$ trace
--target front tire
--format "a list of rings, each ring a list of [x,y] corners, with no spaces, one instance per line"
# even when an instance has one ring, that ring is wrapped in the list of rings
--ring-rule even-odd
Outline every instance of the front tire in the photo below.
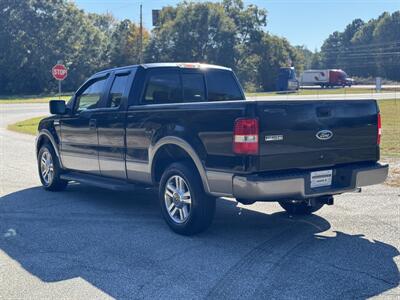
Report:
[[[324,204],[317,201],[311,201],[310,206],[308,202],[309,201],[281,201],[279,203],[282,208],[291,215],[309,215],[317,211],[322,208]]]
[[[194,166],[189,163],[180,162],[171,164],[162,175],[159,187],[159,197],[162,214],[169,227],[176,233],[184,235],[193,235],[201,232],[207,229],[210,225],[213,219],[215,212],[215,199],[204,192],[201,179]]]
[[[40,149],[38,155],[38,167],[39,175],[42,185],[45,190],[54,191],[61,191],[65,189],[68,185],[68,181],[60,179],[61,169],[59,164],[58,159],[52,146],[46,143]]]

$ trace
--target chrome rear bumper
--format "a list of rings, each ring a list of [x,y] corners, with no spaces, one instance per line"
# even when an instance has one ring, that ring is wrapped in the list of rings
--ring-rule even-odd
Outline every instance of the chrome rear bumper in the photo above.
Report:
[[[339,194],[353,191],[360,187],[382,183],[386,178],[388,174],[388,165],[376,164],[368,164],[347,166],[343,167],[333,168],[333,180],[332,185],[328,187],[310,188],[310,172],[304,171],[292,174],[260,175],[251,175],[245,176],[237,175],[233,177],[233,195],[235,198],[259,201],[267,201],[293,199],[303,199],[322,196]]]

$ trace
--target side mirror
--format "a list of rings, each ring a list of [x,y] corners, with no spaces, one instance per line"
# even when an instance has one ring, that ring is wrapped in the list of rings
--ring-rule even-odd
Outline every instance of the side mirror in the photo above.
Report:
[[[49,105],[50,113],[53,114],[58,115],[62,115],[67,113],[67,109],[66,104],[64,100],[50,100]]]

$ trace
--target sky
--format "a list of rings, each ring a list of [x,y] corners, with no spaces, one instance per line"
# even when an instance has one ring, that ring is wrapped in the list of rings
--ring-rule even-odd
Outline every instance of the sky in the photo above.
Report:
[[[288,39],[291,44],[296,45],[304,45],[311,50],[319,49],[326,38],[333,32],[337,30],[342,31],[353,19],[360,18],[366,21],[372,18],[376,18],[383,12],[393,12],[400,9],[400,0],[253,0],[251,1],[244,1],[245,4],[254,4],[261,8],[267,9],[268,13],[268,23],[265,30],[271,33]],[[169,5],[175,5],[180,0],[145,0],[141,1],[133,0],[74,0],[78,7],[89,12],[103,13],[107,12],[111,13],[118,19],[123,19],[127,18],[135,22],[139,22],[139,8],[141,3],[143,6],[143,18],[144,26],[151,29],[151,13],[152,9],[160,9],[164,6]]]

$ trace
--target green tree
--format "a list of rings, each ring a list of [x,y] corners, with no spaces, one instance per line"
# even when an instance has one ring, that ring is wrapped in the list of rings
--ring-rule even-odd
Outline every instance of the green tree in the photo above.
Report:
[[[139,26],[132,22],[128,20],[122,20],[115,28],[111,35],[110,42],[109,52],[110,66],[114,67],[119,66],[137,64],[140,62],[140,30]],[[148,43],[150,38],[149,32],[145,29],[143,29],[143,44],[142,49],[144,49]]]
[[[234,56],[234,64],[238,67],[248,56],[252,54],[254,46],[260,43],[264,32],[263,29],[267,24],[267,11],[264,9],[260,9],[254,5],[250,5],[245,7],[242,0],[224,0],[222,4],[225,12],[234,24],[235,37]]]
[[[40,0],[21,1],[3,0],[0,4],[0,35],[1,39],[0,62],[1,75],[0,80],[0,94],[11,93],[39,93],[56,89],[57,84],[50,74],[51,67],[61,59],[68,67],[70,75],[64,83],[65,90],[75,89],[89,75],[95,70],[104,66],[104,55],[107,44],[107,37],[91,20],[85,13],[77,8],[73,3],[61,0],[48,1]]]
[[[340,49],[337,63],[338,67],[344,69],[348,72],[353,73],[357,66],[353,67],[354,66],[351,58],[355,52],[354,47],[352,40],[354,36],[360,29],[366,23],[360,19],[355,19],[348,25],[346,27],[344,31],[341,35],[341,49]]]
[[[400,10],[392,14],[386,13],[381,16],[378,20],[375,28],[373,32],[373,39],[374,47],[370,54],[376,56],[377,70],[377,75],[396,80],[400,80]],[[378,44],[381,47],[376,47]]]
[[[286,39],[265,33],[264,34],[259,49],[260,62],[257,69],[258,78],[259,84],[263,90],[274,90],[278,73],[280,68],[294,66],[300,72],[303,68],[304,61],[299,53]]]
[[[89,13],[88,12],[87,16],[92,24],[107,35],[111,35],[117,24],[119,23],[112,14],[108,13],[105,14]]]
[[[302,69],[303,56],[284,39],[267,34],[264,29],[267,23],[267,11],[254,5],[245,6],[241,0],[226,0],[220,3],[204,2],[200,3],[188,2],[183,2],[174,7],[169,6],[163,8],[160,14],[160,25],[152,31],[152,37],[146,50],[146,61],[194,61],[218,64],[233,68],[244,86],[249,90],[260,90],[271,89],[275,87],[275,80],[280,67],[289,65],[293,62],[296,67]]]
[[[322,69],[323,67],[322,59],[321,54],[322,53],[316,50],[315,50],[313,54],[312,60],[311,63],[311,69]]]
[[[260,9],[254,5],[250,5],[245,8],[243,1],[239,0],[224,0],[222,4],[225,12],[234,24],[234,46],[232,50],[233,60],[233,64],[229,66],[233,68],[246,90],[255,91],[262,89],[262,83],[258,80],[257,67],[261,60],[260,56],[257,52],[260,47],[264,33],[264,28],[267,24],[267,11],[264,9]]]
[[[304,69],[310,69],[312,66],[313,61],[314,57],[314,53],[304,46],[296,46],[295,48],[298,53],[299,58],[304,62],[304,66],[303,64]]]
[[[352,70],[350,74],[356,75],[362,77],[368,77],[377,75],[377,68],[376,57],[368,55],[373,48],[374,42],[373,32],[374,32],[377,20],[373,19],[363,25],[354,35],[351,41],[353,46],[351,48],[355,54],[353,57],[347,56],[351,63]]]
[[[27,1],[1,0],[0,5],[0,84],[0,94],[9,93],[36,93],[56,91],[57,83],[52,77],[50,71],[52,66],[61,59],[69,70],[69,76],[63,83],[64,90],[74,91],[88,76],[99,70],[109,67],[138,63],[140,54],[138,25],[128,20],[118,21],[110,14],[101,14],[87,13],[77,8],[74,3],[66,0],[31,0]],[[292,47],[287,40],[266,33],[267,11],[254,5],[245,6],[242,0],[221,0],[221,2],[182,2],[175,6],[167,6],[162,9],[160,17],[161,23],[150,34],[147,30],[143,30],[143,43],[145,62],[172,61],[195,61],[219,64],[233,68],[246,88],[254,90],[272,89],[275,84],[275,79],[281,66],[295,65],[300,71],[303,67],[303,61],[310,61],[309,53],[302,49]]]
[[[179,4],[175,8],[167,7],[161,10],[160,17],[161,24],[152,31],[152,38],[147,48],[146,55],[146,61],[194,61],[214,63],[219,63],[229,66],[233,65],[234,59],[233,48],[235,44],[235,27],[233,22],[225,13],[222,6],[217,3],[200,3],[184,2]]]
[[[400,10],[391,14],[386,12],[382,14],[376,19],[370,20],[366,23],[359,19],[355,20],[348,25],[342,33],[338,32],[333,33],[324,43],[321,49],[321,63],[324,68],[336,67],[345,69],[350,75],[354,75],[362,77],[371,77],[380,76],[394,80],[400,80]]]
[[[340,57],[340,53],[342,49],[342,33],[336,31],[333,33],[326,39],[321,48],[321,58],[322,62],[326,69],[327,68],[338,68],[339,59]]]

